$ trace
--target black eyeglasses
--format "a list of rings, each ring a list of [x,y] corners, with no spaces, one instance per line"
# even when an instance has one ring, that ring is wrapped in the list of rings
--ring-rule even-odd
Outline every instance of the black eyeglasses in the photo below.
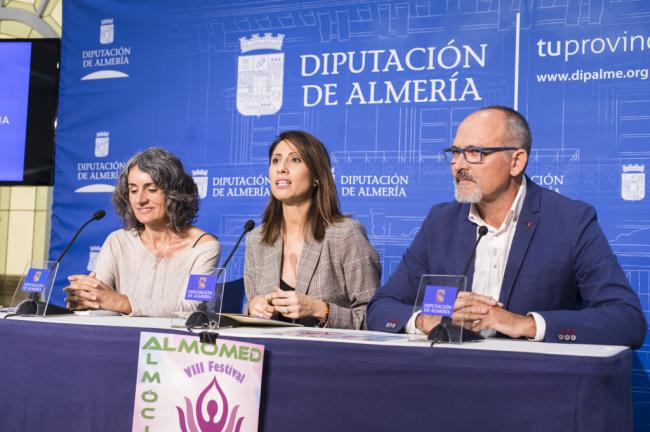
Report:
[[[467,162],[471,164],[476,164],[483,161],[484,155],[488,155],[494,153],[503,151],[520,150],[516,147],[486,147],[488,148],[469,146],[462,148],[453,146],[449,148],[443,149],[443,151],[448,162],[452,163],[457,160],[458,156],[462,154]]]

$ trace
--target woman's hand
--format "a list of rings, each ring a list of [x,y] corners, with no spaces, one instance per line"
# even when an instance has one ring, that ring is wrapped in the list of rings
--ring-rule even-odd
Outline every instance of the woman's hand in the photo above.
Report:
[[[248,303],[248,309],[249,315],[257,317],[266,318],[270,319],[275,311],[274,307],[270,305],[271,298],[272,294],[268,293],[255,296]]]
[[[73,275],[68,277],[70,284],[63,290],[68,293],[66,300],[69,309],[74,310],[103,309],[128,314],[132,312],[131,304],[127,296],[116,292],[110,287],[95,277],[95,273],[93,272],[88,275]]]
[[[272,298],[272,303],[274,310],[286,317],[292,319],[297,319],[307,317],[313,317],[319,320],[324,319],[327,314],[327,306],[324,301],[314,298],[302,293],[294,291],[284,291],[277,287],[274,290],[271,294]]]

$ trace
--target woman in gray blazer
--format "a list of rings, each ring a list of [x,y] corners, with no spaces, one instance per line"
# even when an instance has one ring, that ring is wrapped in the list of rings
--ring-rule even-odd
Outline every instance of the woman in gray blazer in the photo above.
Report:
[[[341,212],[328,154],[323,144],[315,137],[304,131],[289,131],[281,133],[269,149],[269,174],[271,195],[263,216],[263,224],[247,236],[244,275],[249,314],[260,317],[296,320],[301,324],[325,327],[358,329],[365,328],[366,305],[379,287],[381,269],[377,253],[368,241],[365,230],[360,223],[344,216]]]

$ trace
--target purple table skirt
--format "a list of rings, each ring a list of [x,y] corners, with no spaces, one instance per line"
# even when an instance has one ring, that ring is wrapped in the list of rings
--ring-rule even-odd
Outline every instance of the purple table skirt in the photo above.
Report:
[[[267,431],[404,431],[408,430],[447,431],[631,431],[631,351],[627,350],[609,358],[597,358],[474,350],[411,348],[310,341],[267,339],[241,339],[265,345],[265,370],[262,391],[260,429]],[[140,328],[69,325],[0,319],[0,431],[131,431]]]

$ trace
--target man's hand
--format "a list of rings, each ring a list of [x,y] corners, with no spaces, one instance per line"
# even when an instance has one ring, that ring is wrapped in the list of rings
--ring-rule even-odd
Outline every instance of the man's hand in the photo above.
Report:
[[[458,295],[454,304],[454,312],[452,318],[453,321],[458,324],[462,321],[473,323],[486,317],[491,307],[503,305],[490,297],[470,292],[460,292]],[[426,334],[430,332],[432,328],[440,323],[442,317],[419,314],[416,318],[415,324],[416,328]]]
[[[530,316],[519,315],[508,311],[498,306],[489,307],[489,312],[474,325],[469,327],[475,331],[479,331],[483,329],[491,329],[513,338],[518,338],[522,337],[533,338],[536,336],[536,324],[534,318]]]
[[[467,322],[479,320],[485,318],[489,312],[490,308],[495,307],[503,307],[503,304],[490,297],[470,292],[460,292],[457,297],[454,306],[454,312],[452,318],[456,323],[463,321]]]
[[[423,332],[424,334],[428,334],[431,330],[441,322],[441,317],[439,316],[425,315],[421,313],[417,315],[415,322],[415,327],[419,330]]]

